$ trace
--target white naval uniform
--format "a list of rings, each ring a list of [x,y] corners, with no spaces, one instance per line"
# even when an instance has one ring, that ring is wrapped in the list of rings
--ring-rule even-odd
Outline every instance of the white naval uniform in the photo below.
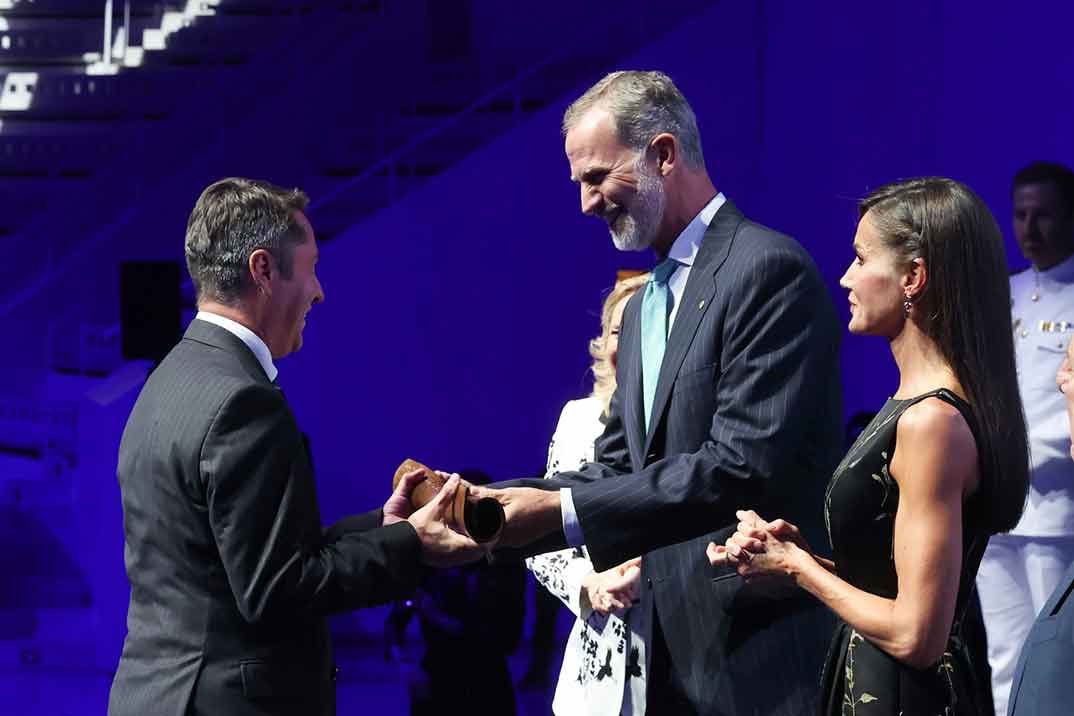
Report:
[[[1074,462],[1071,458],[1070,428],[1063,394],[1056,388],[1055,377],[1074,333],[1074,256],[1043,272],[1032,268],[1011,277],[1012,318],[1019,387],[1027,422],[1030,451],[1031,484],[1023,516],[1014,531],[992,536],[980,566],[977,582],[988,640],[988,654],[997,716],[1005,716],[1013,674],[1022,645],[1038,613],[1074,559]]]

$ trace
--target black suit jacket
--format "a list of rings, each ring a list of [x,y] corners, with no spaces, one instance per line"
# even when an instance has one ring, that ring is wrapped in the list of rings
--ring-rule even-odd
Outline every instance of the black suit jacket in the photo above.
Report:
[[[704,550],[710,539],[722,544],[735,528],[735,509],[754,508],[767,519],[782,517],[799,525],[816,547],[827,543],[822,526],[822,493],[841,450],[839,362],[839,326],[827,289],[810,255],[794,240],[749,221],[728,201],[718,210],[701,243],[671,329],[657,385],[650,429],[644,426],[641,383],[640,312],[643,291],[627,304],[620,335],[617,378],[607,429],[597,443],[597,462],[550,480],[521,481],[542,489],[569,486],[593,566],[600,571],[644,553],[642,577],[652,586],[643,608],[654,608],[671,658],[671,680],[699,714],[799,715],[812,709],[832,620],[829,614],[801,591],[779,594],[745,583],[731,570],[715,571],[708,562]],[[528,551],[561,546],[560,533]]]
[[[335,710],[334,671],[325,614],[389,601],[411,592],[421,576],[421,544],[408,522],[380,528],[380,511],[349,518],[322,534],[313,476],[301,434],[281,392],[270,382],[251,351],[233,334],[215,325],[195,319],[180,342],[151,374],[130,415],[119,450],[118,473],[123,502],[126,566],[131,588],[127,635],[110,696],[109,713],[113,716],[216,714],[243,716],[332,714]]]

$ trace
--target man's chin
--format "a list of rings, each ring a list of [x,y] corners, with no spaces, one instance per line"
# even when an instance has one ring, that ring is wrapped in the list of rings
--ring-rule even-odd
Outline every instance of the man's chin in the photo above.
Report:
[[[614,232],[610,232],[614,244],[618,251],[643,251],[649,248],[650,242],[646,242],[640,237],[636,235],[626,237],[618,235]]]

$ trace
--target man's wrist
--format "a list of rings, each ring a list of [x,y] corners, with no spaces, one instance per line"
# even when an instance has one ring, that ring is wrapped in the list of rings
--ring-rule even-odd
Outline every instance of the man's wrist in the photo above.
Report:
[[[561,498],[558,491],[543,491],[539,507],[541,516],[540,523],[542,527],[542,535],[545,536],[552,534],[562,529],[562,519]]]

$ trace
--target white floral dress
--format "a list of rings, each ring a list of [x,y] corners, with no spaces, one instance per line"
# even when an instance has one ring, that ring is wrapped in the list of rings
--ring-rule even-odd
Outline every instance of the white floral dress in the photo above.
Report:
[[[592,610],[582,588],[582,579],[594,569],[584,546],[540,555],[527,560],[526,564],[541,584],[562,601],[577,617],[568,640],[553,702],[553,712],[558,716],[588,715],[592,716],[643,715],[645,708],[646,649],[650,633],[648,614],[639,607],[605,616]],[[594,443],[605,428],[600,418],[604,407],[598,398],[591,397],[569,402],[564,406],[549,448],[546,477],[558,472],[575,470],[594,458]]]

